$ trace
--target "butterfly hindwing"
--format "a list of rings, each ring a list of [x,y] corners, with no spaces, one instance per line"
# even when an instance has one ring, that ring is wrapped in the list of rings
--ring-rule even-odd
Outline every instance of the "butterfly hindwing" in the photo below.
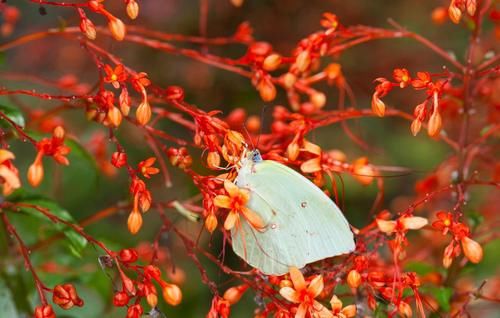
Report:
[[[241,232],[232,230],[233,250],[248,263],[267,274],[280,275],[286,273],[291,265],[300,268],[309,263],[329,257],[349,252],[354,249],[353,235],[346,220],[338,208],[322,191],[306,178],[292,169],[273,161],[265,160],[258,162],[247,161],[240,170],[236,182],[239,187],[248,189],[251,194],[250,200],[247,206],[262,217],[267,225],[266,230],[262,232],[253,229],[246,221],[242,221]]]

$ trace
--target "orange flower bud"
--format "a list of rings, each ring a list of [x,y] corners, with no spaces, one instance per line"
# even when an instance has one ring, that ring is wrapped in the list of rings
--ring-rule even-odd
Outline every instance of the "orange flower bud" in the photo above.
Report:
[[[480,262],[482,260],[483,256],[483,250],[480,244],[470,238],[466,236],[461,239],[462,248],[464,253],[464,254],[469,261],[476,264]]]
[[[232,287],[226,290],[223,296],[224,299],[228,301],[230,305],[234,305],[235,304],[240,300],[244,293],[248,288],[248,285],[242,285],[238,286]]]
[[[421,121],[418,119],[416,119],[412,121],[411,127],[411,131],[414,137],[415,136],[419,133],[419,132],[421,129]]]
[[[124,38],[126,34],[126,28],[123,22],[119,19],[115,17],[111,17],[108,23],[108,27],[113,37],[118,41],[122,41]]]
[[[332,63],[327,66],[324,71],[325,71],[327,77],[330,81],[334,80],[340,76],[341,74],[341,65],[337,63]]]
[[[218,222],[217,218],[214,213],[209,213],[205,221],[205,227],[209,233],[213,233],[213,232],[216,228],[218,224]]]
[[[386,109],[384,102],[380,99],[378,98],[378,94],[376,93],[374,93],[372,97],[372,101],[371,104],[373,113],[380,117],[383,117],[385,113],[385,107]]]
[[[412,316],[412,310],[411,306],[407,303],[403,301],[401,301],[398,306],[398,310],[401,316],[405,317],[406,318],[411,318]]]
[[[88,39],[93,40],[96,38],[96,31],[95,27],[93,23],[90,19],[86,18],[83,18],[80,23],[80,29],[85,35]]]
[[[433,137],[437,136],[440,132],[442,127],[442,121],[441,116],[437,110],[435,110],[431,116],[429,120],[428,127],[427,126],[428,134],[429,136]]]
[[[353,269],[348,273],[347,280],[348,285],[352,288],[357,288],[360,286],[361,282],[361,276],[359,272],[357,270]]]
[[[207,161],[208,167],[212,169],[216,169],[220,168],[220,156],[218,152],[214,151],[210,151],[207,156]]]
[[[107,118],[112,127],[119,127],[120,123],[121,125],[122,118],[122,114],[118,108],[117,107],[112,107],[108,112],[107,114]]]
[[[477,8],[477,4],[476,0],[467,0],[466,2],[466,6],[467,12],[470,16],[474,16]]]
[[[145,125],[148,123],[151,118],[151,108],[147,100],[148,99],[144,99],[142,103],[139,106],[136,111],[136,117],[140,125]]]
[[[285,74],[281,77],[283,84],[285,87],[285,88],[289,89],[293,87],[297,80],[297,78],[293,73],[289,73],[289,72]]]
[[[261,119],[257,116],[254,115],[249,117],[246,123],[247,130],[253,133],[258,133],[260,129],[261,125],[260,120]]]
[[[33,164],[31,164],[28,170],[27,178],[29,183],[34,187],[36,187],[40,184],[43,179],[44,175],[44,170],[43,165],[41,161],[42,155],[41,157],[41,153],[39,153]]]
[[[293,141],[287,146],[286,154],[287,152],[287,158],[288,156],[289,160],[294,161],[296,160],[299,154],[299,146],[297,142]]]
[[[275,99],[276,95],[276,89],[273,83],[269,80],[262,80],[257,87],[257,89],[263,101],[268,102],[269,102]]]
[[[119,97],[119,101],[120,109],[123,115],[126,116],[129,114],[130,108],[130,98],[128,92],[129,91],[125,88],[123,88],[121,92]]]
[[[392,220],[375,219],[378,227],[381,232],[388,234],[393,233],[396,227],[396,222]]]
[[[163,297],[165,301],[169,304],[173,306],[177,306],[182,300],[182,293],[180,289],[177,285],[173,284],[169,284],[165,283],[163,287]]]
[[[451,266],[453,259],[454,250],[454,246],[453,241],[445,248],[443,258],[443,266],[444,268],[448,268]]]
[[[375,173],[374,169],[369,163],[366,157],[363,157],[359,158],[353,162],[353,177],[357,179],[362,185],[369,185],[373,180]]]
[[[61,140],[64,139],[65,133],[65,131],[63,127],[62,126],[58,126],[54,128],[53,132],[53,136],[56,138]]]
[[[158,298],[156,294],[154,293],[149,293],[146,297],[147,303],[152,307],[156,307],[158,302]]]
[[[278,54],[270,54],[272,55],[268,55],[264,60],[263,65],[263,69],[267,71],[273,71],[277,69],[280,65],[282,60],[281,56]]]
[[[341,162],[345,162],[347,159],[347,157],[345,153],[339,150],[334,150],[336,149],[328,151],[328,156],[333,160],[339,161]]]
[[[319,109],[323,108],[326,103],[326,95],[320,92],[315,92],[310,96],[310,100],[313,105],[318,109]]]
[[[128,222],[127,223],[129,231],[132,234],[136,234],[140,229],[142,225],[142,218],[141,214],[137,211],[136,212],[135,210],[131,212],[128,218]]]
[[[298,55],[296,58],[295,64],[299,72],[304,72],[309,66],[311,62],[310,54],[309,50],[305,50],[298,54]]]
[[[455,5],[454,1],[452,1],[448,9],[448,12],[449,16],[453,23],[458,24],[460,21],[462,13],[460,9]]]
[[[231,0],[231,4],[236,7],[241,7],[244,2],[244,0]]]
[[[136,19],[139,13],[139,7],[138,3],[134,0],[129,0],[129,1],[126,7],[126,11],[128,16],[132,19]]]
[[[421,228],[428,224],[428,220],[425,218],[421,217],[417,217],[413,216],[415,217],[404,217],[400,219],[400,221],[405,229],[409,229],[416,230]]]
[[[432,11],[431,18],[434,23],[439,25],[445,23],[447,20],[448,15],[445,7],[444,7],[441,6],[436,8]]]

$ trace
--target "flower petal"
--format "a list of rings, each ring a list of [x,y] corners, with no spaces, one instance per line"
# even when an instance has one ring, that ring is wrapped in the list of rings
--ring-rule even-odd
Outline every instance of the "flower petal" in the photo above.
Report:
[[[405,217],[401,219],[400,220],[403,225],[405,229],[409,229],[416,230],[421,228],[427,225],[428,224],[428,220],[426,218],[413,216],[414,217]]]
[[[261,230],[265,228],[265,224],[261,217],[255,212],[245,207],[241,211],[246,220],[250,223],[252,227],[258,230]]]
[[[223,195],[218,195],[213,199],[215,206],[222,208],[229,208],[231,200],[230,197]]]
[[[305,303],[301,303],[299,306],[297,311],[295,315],[295,318],[305,318],[307,311],[308,307]]]
[[[287,300],[294,303],[299,303],[299,296],[298,294],[293,288],[289,287],[282,287],[279,292],[281,296],[285,298]]]
[[[239,214],[233,211],[231,211],[226,218],[224,224],[224,228],[227,230],[231,230],[235,225],[239,218]]]
[[[289,271],[290,275],[290,277],[294,286],[295,290],[300,291],[305,289],[306,287],[306,283],[304,278],[303,275],[298,268],[294,267],[290,267]]]
[[[224,187],[225,189],[228,193],[230,197],[233,197],[238,195],[240,191],[240,190],[234,183],[228,180],[225,180],[224,183]]]
[[[307,290],[309,294],[310,295],[314,298],[316,298],[322,291],[324,287],[323,278],[321,275],[318,275],[311,281]]]
[[[9,169],[6,166],[2,165],[0,167],[0,177],[4,178],[6,183],[11,187],[15,189],[19,188],[21,184],[20,185],[20,180],[17,174],[13,171]]]
[[[320,157],[317,157],[310,159],[302,163],[300,167],[301,171],[305,173],[311,173],[321,171],[321,159]]]
[[[4,149],[0,149],[0,164],[7,160],[11,160],[15,158],[14,154],[13,153],[9,151]]]
[[[320,303],[318,301],[314,301],[313,305],[310,309],[311,316],[315,318],[333,318],[334,316],[332,312],[331,312],[325,307]]]

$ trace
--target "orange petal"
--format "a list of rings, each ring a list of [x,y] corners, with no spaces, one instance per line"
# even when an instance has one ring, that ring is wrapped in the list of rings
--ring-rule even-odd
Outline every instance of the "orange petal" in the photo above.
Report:
[[[394,231],[396,227],[396,222],[392,220],[387,221],[389,220],[376,219],[377,227],[378,225],[379,230],[385,233],[389,234],[393,232],[395,232]]]
[[[289,287],[282,287],[279,292],[281,296],[285,298],[287,300],[294,303],[299,303],[299,296],[298,294],[293,288]]]
[[[15,172],[9,169],[4,165],[0,165],[0,177],[4,178],[5,182],[11,187],[15,189],[19,188],[21,185],[19,177]]]
[[[311,281],[307,290],[309,294],[310,295],[314,298],[316,298],[322,291],[324,287],[323,278],[321,275],[318,275]]]
[[[253,211],[245,207],[242,209],[242,213],[246,220],[256,229],[262,229],[265,227],[265,223],[259,215]]]
[[[4,149],[0,149],[0,164],[7,160],[11,160],[15,158],[14,154],[13,153],[9,151]]]
[[[316,155],[320,155],[321,153],[321,147],[317,145],[312,143],[305,140],[304,140],[303,144],[303,148],[308,152]]]
[[[312,314],[311,316],[313,317],[326,318],[332,318],[335,316],[329,310],[320,303],[318,301],[314,301],[312,308],[310,310]]]
[[[417,217],[413,216],[415,217],[407,217],[403,218],[400,220],[403,225],[405,229],[409,229],[416,230],[421,228],[427,225],[429,221],[425,218],[421,217]]]
[[[299,306],[295,316],[295,318],[305,318],[306,316],[307,311],[308,307],[305,303],[301,303]]]
[[[237,196],[240,191],[240,190],[235,184],[228,180],[225,180],[224,183],[224,187],[225,189],[228,193],[230,197],[232,197]]]
[[[300,167],[301,171],[305,173],[311,173],[321,171],[321,161],[320,157],[317,157],[310,159],[302,163]]]
[[[226,218],[224,224],[224,228],[227,230],[231,230],[235,225],[238,220],[239,216],[237,212],[231,211]]]
[[[296,290],[298,291],[302,290],[306,288],[306,283],[304,278],[302,274],[298,268],[294,267],[290,267],[289,271],[290,277]]]
[[[222,208],[229,208],[231,200],[230,197],[223,195],[218,195],[213,199],[215,206]]]

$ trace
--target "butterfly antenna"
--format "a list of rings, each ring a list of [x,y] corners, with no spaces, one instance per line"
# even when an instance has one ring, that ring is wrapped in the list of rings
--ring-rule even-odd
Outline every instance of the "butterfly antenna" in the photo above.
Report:
[[[252,150],[256,149],[251,136],[249,132],[246,127],[246,122],[242,127],[245,132],[247,136],[247,138],[250,142],[252,146]]]

